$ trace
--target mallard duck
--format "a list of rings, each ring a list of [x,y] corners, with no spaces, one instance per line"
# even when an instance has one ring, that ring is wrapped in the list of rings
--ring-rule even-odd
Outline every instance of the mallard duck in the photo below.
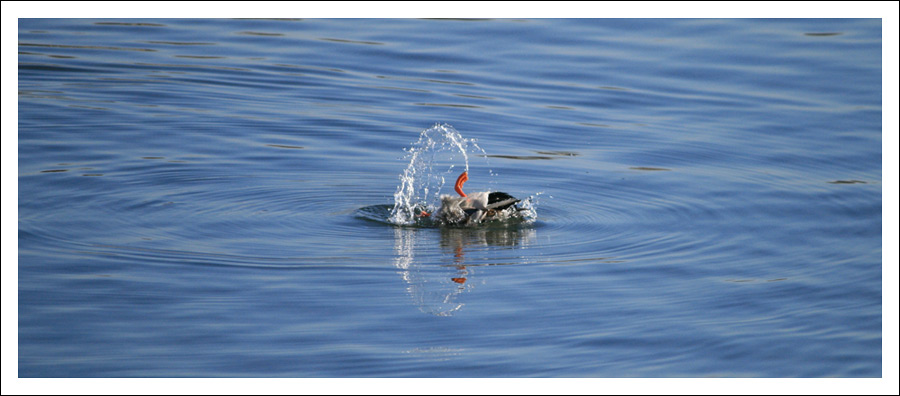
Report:
[[[466,170],[457,179],[454,189],[460,197],[445,195],[440,195],[441,205],[434,217],[439,220],[451,224],[477,224],[484,221],[507,217],[518,212],[519,208],[514,205],[521,201],[504,192],[476,192],[467,194],[461,189],[469,177]],[[423,212],[423,216],[430,216],[430,214]]]

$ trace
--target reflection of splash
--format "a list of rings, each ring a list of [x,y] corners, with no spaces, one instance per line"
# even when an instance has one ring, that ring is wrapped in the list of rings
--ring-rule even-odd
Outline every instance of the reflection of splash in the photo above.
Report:
[[[423,348],[415,348],[401,353],[421,356],[433,361],[446,361],[459,356],[466,350],[464,349],[449,347],[427,347]]]
[[[535,230],[528,228],[492,228],[488,229],[454,228],[441,229],[441,253],[438,257],[430,259],[416,256],[417,250],[422,248],[419,236],[430,231],[418,228],[395,227],[395,265],[400,271],[401,277],[407,284],[407,291],[421,311],[439,316],[450,316],[465,304],[457,301],[463,292],[470,290],[474,287],[472,280],[475,267],[484,265],[485,261],[477,258],[467,257],[467,249],[473,246],[528,246],[534,238]]]
[[[452,279],[466,279],[470,273],[465,268],[459,269],[454,266],[449,267],[438,265],[423,265],[421,257],[417,260],[415,255],[418,244],[419,233],[426,231],[421,229],[396,227],[395,232],[395,266],[401,270],[400,274],[407,285],[407,291],[421,311],[439,316],[448,316],[461,308],[463,304],[456,302],[456,297],[467,288],[464,282],[457,282]]]

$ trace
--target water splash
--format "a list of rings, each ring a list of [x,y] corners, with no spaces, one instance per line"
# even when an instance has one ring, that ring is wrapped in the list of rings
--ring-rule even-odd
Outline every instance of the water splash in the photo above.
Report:
[[[394,195],[394,204],[388,221],[394,224],[403,225],[415,224],[418,219],[417,215],[423,211],[432,212],[439,204],[439,197],[447,179],[455,180],[457,171],[453,171],[462,159],[466,171],[469,171],[469,153],[486,154],[477,144],[475,139],[466,139],[450,125],[445,123],[439,123],[422,131],[418,140],[409,148],[405,150],[407,154],[402,158],[410,160],[407,167],[400,176],[400,185]]]
[[[535,222],[537,218],[537,213],[536,209],[539,203],[540,197],[545,192],[539,192],[534,195],[528,197],[519,202],[518,206],[519,208],[517,215],[525,224],[531,224]]]
[[[437,123],[431,127],[422,131],[417,141],[408,148],[404,148],[405,156],[401,158],[408,161],[407,167],[399,177],[400,183],[394,195],[394,204],[374,207],[360,212],[360,217],[377,221],[385,221],[391,224],[405,226],[427,227],[447,225],[458,226],[463,224],[436,216],[423,216],[423,212],[434,214],[440,207],[442,194],[455,195],[451,189],[452,183],[462,171],[469,171],[470,157],[485,162],[475,166],[487,168],[489,177],[487,184],[493,186],[497,175],[490,168],[489,157],[474,139],[466,139],[450,125],[445,123]],[[506,227],[533,224],[537,217],[536,209],[539,193],[535,196],[528,196],[513,207],[491,213],[491,218],[474,224],[491,224]],[[457,169],[461,164],[465,169]]]

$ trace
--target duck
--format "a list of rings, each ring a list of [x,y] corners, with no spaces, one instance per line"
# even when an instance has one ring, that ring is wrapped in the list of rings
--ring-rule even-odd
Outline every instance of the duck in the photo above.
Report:
[[[468,172],[464,170],[457,179],[454,188],[459,197],[444,194],[440,196],[441,206],[436,212],[434,218],[449,224],[461,224],[472,225],[514,214],[521,210],[515,206],[520,200],[504,192],[494,192],[488,191],[467,193],[463,192],[463,186],[468,179]],[[431,216],[431,215],[423,211],[423,216]]]

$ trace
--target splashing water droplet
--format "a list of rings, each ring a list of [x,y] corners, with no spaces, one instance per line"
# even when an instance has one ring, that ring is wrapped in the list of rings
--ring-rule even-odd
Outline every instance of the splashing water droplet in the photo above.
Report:
[[[407,167],[400,176],[401,183],[394,195],[394,204],[388,221],[394,224],[405,225],[415,224],[422,211],[431,212],[438,206],[441,191],[448,179],[455,180],[454,169],[459,163],[460,156],[467,172],[469,169],[469,153],[474,152],[486,153],[476,143],[476,139],[466,139],[450,125],[445,123],[438,123],[421,132],[418,140],[409,148],[405,150],[407,154],[402,158],[410,160]]]
[[[537,218],[537,213],[536,209],[539,204],[540,198],[544,193],[543,191],[535,194],[526,198],[519,203],[520,210],[518,213],[521,219],[527,224],[531,224],[535,222]]]

